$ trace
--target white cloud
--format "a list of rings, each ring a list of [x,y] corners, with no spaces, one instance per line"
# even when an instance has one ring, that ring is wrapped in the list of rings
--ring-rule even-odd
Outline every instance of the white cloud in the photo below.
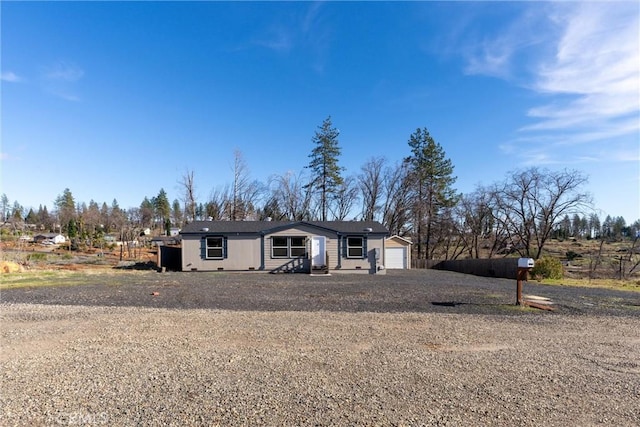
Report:
[[[84,76],[84,70],[75,64],[64,61],[59,61],[42,68],[41,73],[41,80],[44,91],[59,98],[69,101],[77,102],[81,99],[77,92],[77,84]]]
[[[306,7],[303,13],[288,15],[281,17],[264,30],[260,31],[260,35],[253,40],[251,44],[266,48],[280,54],[287,54],[295,50],[304,51],[311,58],[311,67],[316,71],[321,73],[324,69],[326,58],[331,42],[331,26],[327,23],[323,14],[323,2],[313,2]]]
[[[526,56],[534,54],[537,48],[553,35],[551,31],[540,31],[541,22],[545,17],[544,11],[547,9],[543,6],[537,5],[533,8],[526,8],[524,12],[508,24],[505,28],[491,27],[494,33],[486,34],[487,29],[483,28],[483,33],[478,34],[476,29],[470,34],[464,54],[467,62],[465,73],[475,75],[485,75],[510,80],[519,80],[521,71],[519,66]],[[473,26],[473,19],[465,24]]]
[[[467,66],[465,72],[469,74],[480,74],[503,78],[508,78],[511,73],[511,66],[512,56],[516,49],[516,44],[514,39],[504,37],[489,42],[487,41],[482,42],[477,48],[480,52],[469,57]]]
[[[603,161],[619,162],[637,158],[640,128],[640,8],[636,2],[558,2],[539,7],[537,15],[531,11],[537,8],[525,7],[525,12],[505,28],[498,29],[493,38],[485,38],[480,46],[476,45],[473,55],[468,56],[467,72],[499,77],[531,90],[539,96],[539,104],[523,111],[530,123],[517,130],[518,136],[500,147],[507,153],[515,154],[531,164],[569,163]],[[612,144],[620,145],[615,152],[601,149]],[[532,18],[533,24],[522,25],[525,17]],[[565,147],[580,145],[580,149],[565,149]]]
[[[47,80],[54,81],[75,82],[81,79],[84,75],[84,71],[76,65],[74,64],[63,61],[59,61],[43,69],[43,78]]]
[[[3,81],[12,83],[16,83],[24,81],[25,80],[21,77],[10,71],[6,71],[8,72],[2,72],[0,76],[0,80]]]
[[[271,28],[268,35],[261,39],[256,40],[255,44],[277,52],[289,52],[293,46],[292,34],[285,26],[276,26]]]
[[[564,26],[565,32],[558,43],[555,57],[540,65],[537,79],[533,85],[533,89],[548,95],[569,95],[572,99],[565,99],[529,109],[528,116],[540,119],[522,130],[574,129],[579,126],[585,131],[597,131],[599,127],[606,126],[627,115],[637,115],[640,110],[640,54],[638,6],[634,3],[582,3],[568,10],[565,15],[557,18]],[[636,119],[636,127],[628,128],[627,132],[639,131],[640,122]]]

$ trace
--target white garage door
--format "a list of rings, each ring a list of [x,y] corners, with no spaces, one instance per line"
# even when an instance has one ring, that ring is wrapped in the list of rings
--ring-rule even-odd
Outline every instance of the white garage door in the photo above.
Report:
[[[405,254],[406,248],[398,247],[385,248],[385,267],[388,269],[406,269],[406,258]]]

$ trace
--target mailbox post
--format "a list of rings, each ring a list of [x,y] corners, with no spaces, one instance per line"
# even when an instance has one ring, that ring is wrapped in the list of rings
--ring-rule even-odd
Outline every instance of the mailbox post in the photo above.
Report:
[[[523,281],[527,280],[527,273],[534,267],[535,263],[532,258],[519,258],[517,268],[517,290],[516,305],[524,305],[522,294]]]

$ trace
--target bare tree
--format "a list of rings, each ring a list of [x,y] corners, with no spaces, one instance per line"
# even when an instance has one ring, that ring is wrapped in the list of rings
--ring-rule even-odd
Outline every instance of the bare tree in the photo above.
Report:
[[[539,258],[545,245],[554,227],[564,216],[579,212],[587,207],[591,203],[591,198],[587,193],[579,191],[580,187],[587,182],[587,178],[578,171],[554,171],[544,170],[534,167],[528,169],[512,172],[504,184],[496,186],[494,194],[495,209],[494,214],[496,220],[506,231],[516,250],[521,256]]]
[[[196,197],[196,189],[194,179],[194,172],[187,169],[185,173],[182,177],[179,183],[183,191],[183,195],[184,211],[185,213],[184,218],[186,222],[190,222],[196,220],[196,208],[197,204]]]
[[[335,220],[342,221],[347,217],[358,199],[358,189],[356,186],[355,178],[351,177],[345,177],[342,181],[336,188],[335,192],[332,198],[333,203],[332,203],[330,208],[333,214]]]
[[[361,172],[357,178],[357,183],[362,195],[363,208],[362,211],[362,219],[368,221],[378,219],[379,213],[382,207],[383,184],[383,173],[386,162],[385,158],[381,157],[371,157],[361,168]]]
[[[482,187],[478,187],[473,193],[462,196],[455,208],[455,212],[458,223],[456,228],[457,234],[467,253],[470,258],[480,258],[482,245],[492,235],[493,225],[493,217],[490,202],[491,199],[489,191]],[[492,256],[496,248],[493,246],[490,251],[489,258]]]
[[[312,193],[313,189],[305,185],[307,178],[301,173],[296,175],[292,172],[288,172],[283,175],[277,175],[271,178],[272,193],[272,197],[276,199],[284,217],[290,220],[300,221],[312,219],[311,208]]]
[[[392,167],[385,168],[383,179],[383,194],[382,221],[384,226],[389,230],[392,235],[396,234],[402,236],[409,234],[411,230],[410,219],[410,190],[408,177],[409,171],[405,162]]]
[[[230,204],[230,220],[234,221],[247,219],[255,216],[256,212],[256,207],[263,192],[262,185],[257,181],[250,180],[250,173],[242,154],[240,150],[236,150],[234,154],[233,175],[233,181],[230,194],[228,200]]]
[[[640,265],[640,258],[639,251],[638,247],[640,246],[640,235],[636,234],[628,253],[628,261],[631,266],[627,272],[627,276],[630,276]]]
[[[434,244],[430,246],[430,251],[428,254],[428,259],[457,259],[461,254],[465,252],[466,248],[465,242],[460,238],[459,234],[458,225],[455,218],[456,214],[454,207],[443,208],[436,221],[434,229],[433,238]]]
[[[6,194],[2,193],[0,197],[0,219],[3,223],[7,221],[9,214],[9,200]]]
[[[205,215],[208,219],[215,220],[222,220],[223,218],[226,194],[226,191],[220,191],[219,189],[215,189],[210,192],[209,199],[205,205]]]

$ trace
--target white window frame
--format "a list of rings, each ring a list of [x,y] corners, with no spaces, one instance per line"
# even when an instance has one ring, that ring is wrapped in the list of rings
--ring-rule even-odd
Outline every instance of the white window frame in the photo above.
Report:
[[[346,236],[347,242],[346,248],[347,252],[346,257],[352,259],[364,259],[364,237],[360,236]],[[351,245],[351,239],[360,239],[360,245]],[[352,255],[351,252],[352,249],[360,249],[360,255]]]
[[[206,236],[205,241],[206,259],[216,260],[220,260],[224,259],[224,236]],[[210,239],[219,239],[220,242],[220,246],[214,246],[209,244]],[[210,250],[220,250],[220,256],[210,256]]]
[[[294,259],[307,256],[307,238],[304,236],[271,236],[271,257],[277,259]],[[275,239],[282,239],[286,240],[286,246],[282,245],[275,246]],[[274,251],[277,249],[281,250],[286,249],[286,254],[280,255],[276,255]],[[292,243],[300,243],[298,242],[292,242],[293,239],[299,239],[302,241],[302,245],[295,245]],[[301,249],[303,254],[297,255],[293,255],[294,251],[298,253],[300,252]]]
[[[292,236],[288,238],[289,248],[289,252],[290,258],[295,258],[306,257],[307,253],[307,242],[305,236]],[[294,245],[293,239],[300,239],[302,242],[302,244]],[[294,256],[294,249],[298,254]],[[299,253],[301,249],[303,253]]]

